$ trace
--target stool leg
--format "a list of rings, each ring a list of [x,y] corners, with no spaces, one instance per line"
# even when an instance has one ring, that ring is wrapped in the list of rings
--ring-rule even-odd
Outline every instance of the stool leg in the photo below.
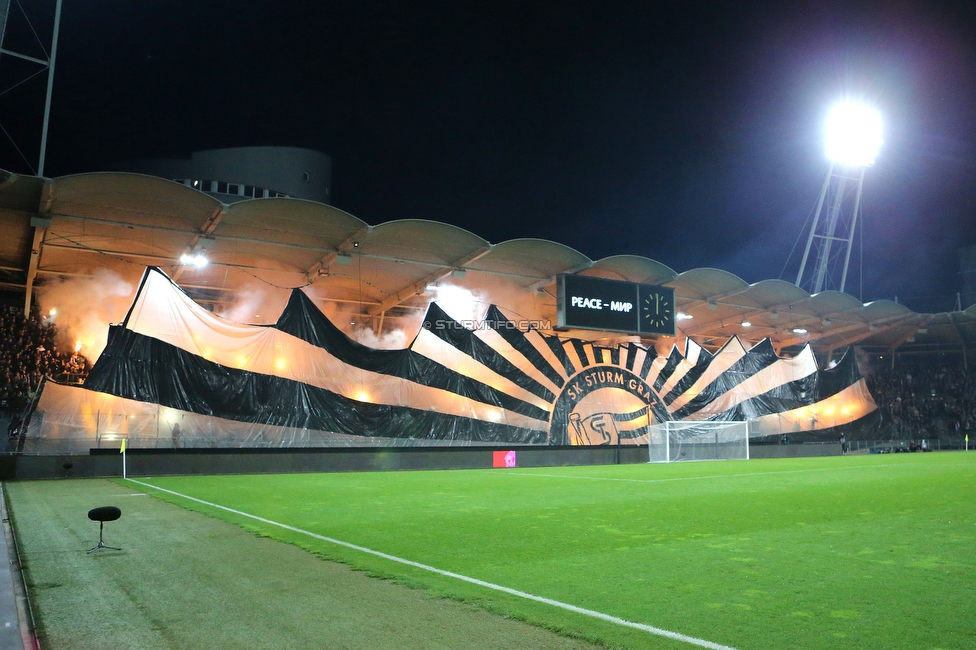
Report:
[[[111,547],[104,544],[103,539],[103,532],[104,522],[100,522],[100,531],[99,540],[98,544],[87,552],[89,554],[96,550],[100,548],[104,548],[114,550],[122,550],[118,547]]]

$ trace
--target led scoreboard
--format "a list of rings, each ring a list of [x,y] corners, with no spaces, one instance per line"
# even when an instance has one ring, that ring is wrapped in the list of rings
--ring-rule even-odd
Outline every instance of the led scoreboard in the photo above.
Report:
[[[626,333],[675,335],[674,289],[669,287],[633,283],[579,275],[557,275],[557,327],[612,331]]]

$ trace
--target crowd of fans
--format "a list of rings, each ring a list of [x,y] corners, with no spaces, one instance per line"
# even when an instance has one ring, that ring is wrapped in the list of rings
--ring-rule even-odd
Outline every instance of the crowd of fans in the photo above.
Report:
[[[12,415],[20,413],[33,397],[43,377],[47,376],[62,382],[75,383],[82,382],[87,373],[88,363],[84,357],[71,351],[59,351],[57,345],[57,331],[54,324],[40,318],[35,310],[28,319],[24,317],[23,312],[14,308],[4,308],[0,313],[0,410]]]
[[[941,435],[963,435],[976,429],[976,368],[966,369],[961,362],[952,362],[900,365],[893,369],[889,367],[874,367],[867,376],[867,386],[882,412],[897,433],[906,438],[929,438]]]

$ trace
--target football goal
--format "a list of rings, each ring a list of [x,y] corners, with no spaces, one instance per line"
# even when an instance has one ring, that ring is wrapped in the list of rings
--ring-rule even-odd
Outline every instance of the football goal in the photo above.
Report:
[[[749,421],[667,421],[651,426],[649,436],[649,462],[660,462],[749,459]]]

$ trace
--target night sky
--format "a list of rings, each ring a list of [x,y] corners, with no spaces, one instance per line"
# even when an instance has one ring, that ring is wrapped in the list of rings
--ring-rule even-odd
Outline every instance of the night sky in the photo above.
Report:
[[[64,0],[45,176],[108,169],[128,158],[182,156],[199,149],[263,145],[296,146],[324,151],[333,159],[333,204],[371,224],[403,218],[433,219],[464,227],[493,242],[535,236],[564,243],[595,259],[624,252],[654,258],[679,272],[705,266],[731,271],[749,282],[772,278],[794,280],[801,250],[783,270],[815,203],[828,167],[822,151],[822,122],[831,103],[846,97],[868,101],[884,116],[885,146],[864,181],[863,282],[855,272],[847,291],[864,300],[896,297],[918,311],[949,311],[960,288],[957,247],[976,244],[976,11],[964,2],[449,2],[330,2],[306,3]],[[35,166],[37,146],[30,122],[32,84],[43,92],[43,74],[0,98],[0,121]],[[6,144],[0,148],[0,167],[30,174],[22,157]],[[27,7],[43,23],[45,1]]]

